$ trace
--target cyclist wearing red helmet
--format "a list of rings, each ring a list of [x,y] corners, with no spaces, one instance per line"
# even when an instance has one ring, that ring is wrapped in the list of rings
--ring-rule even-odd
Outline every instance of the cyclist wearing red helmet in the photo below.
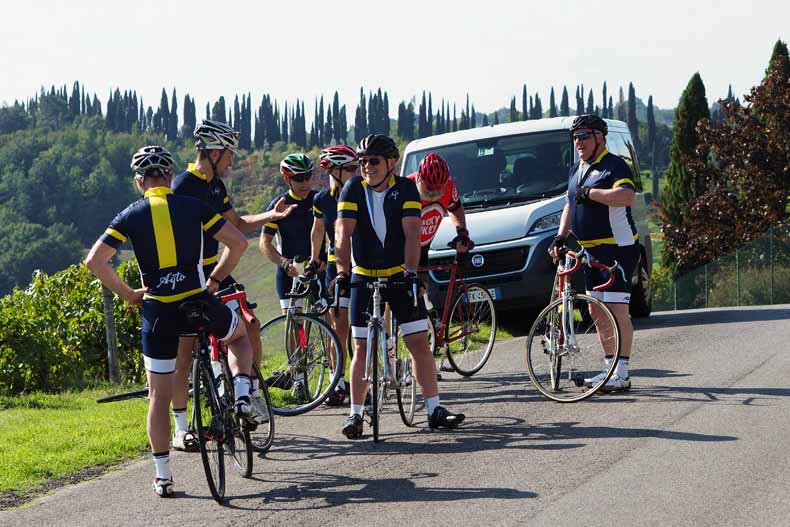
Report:
[[[455,226],[457,235],[451,242],[459,253],[465,252],[473,248],[474,244],[470,238],[466,226],[464,209],[453,181],[446,161],[436,153],[428,153],[420,164],[418,171],[407,176],[416,183],[422,203],[421,224],[421,251],[420,266],[428,265],[428,250],[431,243],[436,234],[444,216],[450,215]]]
[[[358,172],[358,158],[355,150],[343,143],[325,148],[321,151],[319,164],[330,175],[330,188],[321,191],[315,195],[313,202],[314,220],[311,235],[311,258],[310,267],[316,271],[321,265],[321,250],[326,239],[327,245],[327,256],[325,282],[327,292],[331,291],[330,284],[337,274],[335,251],[335,222],[337,218],[337,199],[344,184]],[[351,294],[346,290],[340,297],[339,302],[340,309],[337,316],[329,312],[329,321],[344,349],[347,345],[349,326],[348,308]],[[341,355],[343,361],[340,366],[340,379],[334,393],[327,398],[327,406],[342,406],[349,391],[345,381],[345,350]]]

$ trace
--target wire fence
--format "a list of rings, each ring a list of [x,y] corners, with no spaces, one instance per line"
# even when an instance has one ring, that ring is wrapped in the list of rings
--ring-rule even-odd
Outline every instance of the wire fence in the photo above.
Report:
[[[654,290],[653,310],[670,310],[718,307],[780,304],[790,303],[790,222],[773,226],[766,235],[741,247],[732,254],[722,257],[680,277]]]

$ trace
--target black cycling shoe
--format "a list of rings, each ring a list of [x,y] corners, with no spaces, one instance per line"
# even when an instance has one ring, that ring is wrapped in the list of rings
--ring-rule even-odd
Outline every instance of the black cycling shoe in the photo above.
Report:
[[[429,418],[428,422],[430,429],[444,428],[453,429],[459,426],[465,420],[465,414],[460,413],[458,414],[454,414],[450,412],[445,408],[441,406],[437,406]]]
[[[325,404],[328,406],[333,407],[342,406],[345,400],[347,394],[345,389],[338,387],[332,392],[328,395]]]
[[[268,387],[273,388],[277,388],[283,390],[290,390],[293,386],[293,379],[290,372],[280,372],[279,370],[275,370],[265,381]]]
[[[359,439],[362,437],[363,429],[363,420],[361,416],[356,414],[353,414],[347,418],[344,426],[341,431],[348,439]]]

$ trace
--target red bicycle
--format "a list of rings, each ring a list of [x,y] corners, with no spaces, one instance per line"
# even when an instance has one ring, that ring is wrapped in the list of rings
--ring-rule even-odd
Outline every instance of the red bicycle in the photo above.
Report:
[[[452,368],[441,367],[445,371],[454,371],[464,376],[472,376],[482,368],[490,357],[496,338],[497,323],[493,297],[483,285],[476,283],[466,283],[461,268],[461,262],[469,256],[465,253],[458,254],[452,263],[419,267],[420,272],[439,271],[449,271],[449,281],[444,300],[442,318],[438,319],[429,313],[429,345],[435,355],[444,352]]]

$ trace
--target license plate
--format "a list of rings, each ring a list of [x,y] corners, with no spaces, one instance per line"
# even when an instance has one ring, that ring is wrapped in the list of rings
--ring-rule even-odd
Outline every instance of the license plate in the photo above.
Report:
[[[485,295],[479,291],[475,290],[468,293],[470,302],[474,303],[481,302],[485,301],[486,299]],[[497,288],[491,288],[487,290],[491,295],[493,299],[497,298]]]

